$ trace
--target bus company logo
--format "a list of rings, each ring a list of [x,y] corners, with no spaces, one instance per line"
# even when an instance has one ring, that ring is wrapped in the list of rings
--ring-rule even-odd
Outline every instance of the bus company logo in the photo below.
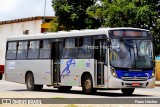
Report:
[[[141,71],[143,70],[137,69],[129,69],[129,71]]]
[[[66,75],[68,75],[69,77],[70,73],[70,68],[72,64],[73,66],[71,67],[74,67],[76,63],[75,60],[71,59],[69,59],[66,63],[66,67],[61,74],[61,76]]]
[[[2,99],[2,104],[12,104],[11,99]]]
[[[145,74],[149,80],[150,75],[148,74],[150,73],[145,73]]]

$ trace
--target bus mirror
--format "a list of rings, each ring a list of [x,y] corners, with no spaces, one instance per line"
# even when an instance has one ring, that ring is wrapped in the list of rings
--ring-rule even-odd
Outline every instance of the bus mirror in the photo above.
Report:
[[[107,39],[107,46],[109,47],[111,44],[111,40],[109,39]]]

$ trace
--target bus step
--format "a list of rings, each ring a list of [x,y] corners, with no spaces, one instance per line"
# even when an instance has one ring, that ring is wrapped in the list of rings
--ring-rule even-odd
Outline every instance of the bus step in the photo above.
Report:
[[[60,84],[56,84],[58,83],[52,85],[54,86],[52,87],[56,88],[60,87]]]

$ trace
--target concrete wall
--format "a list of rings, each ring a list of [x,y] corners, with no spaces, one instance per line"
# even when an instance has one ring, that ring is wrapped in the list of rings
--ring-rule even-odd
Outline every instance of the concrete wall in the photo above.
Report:
[[[7,24],[0,25],[0,65],[4,65],[5,59],[6,42],[6,38],[10,36],[23,36],[23,32],[26,30],[29,30],[29,34],[32,34],[41,33],[41,28],[42,20],[32,20],[34,21],[19,22],[15,23]]]

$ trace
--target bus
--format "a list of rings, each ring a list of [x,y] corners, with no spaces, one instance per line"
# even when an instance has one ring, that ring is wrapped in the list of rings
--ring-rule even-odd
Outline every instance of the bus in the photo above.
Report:
[[[5,80],[19,83],[26,84],[27,90],[34,91],[39,91],[43,89],[43,85],[52,86],[57,89],[61,91],[69,91],[73,86],[82,87],[82,91],[86,94],[92,94],[99,90],[121,90],[124,95],[130,95],[134,92],[135,88],[154,88],[155,84],[155,71],[154,56],[152,36],[148,30],[136,28],[106,28],[79,30],[65,31],[61,31],[54,33],[49,33],[23,36],[19,37],[11,37],[7,39],[6,51],[5,68]]]

